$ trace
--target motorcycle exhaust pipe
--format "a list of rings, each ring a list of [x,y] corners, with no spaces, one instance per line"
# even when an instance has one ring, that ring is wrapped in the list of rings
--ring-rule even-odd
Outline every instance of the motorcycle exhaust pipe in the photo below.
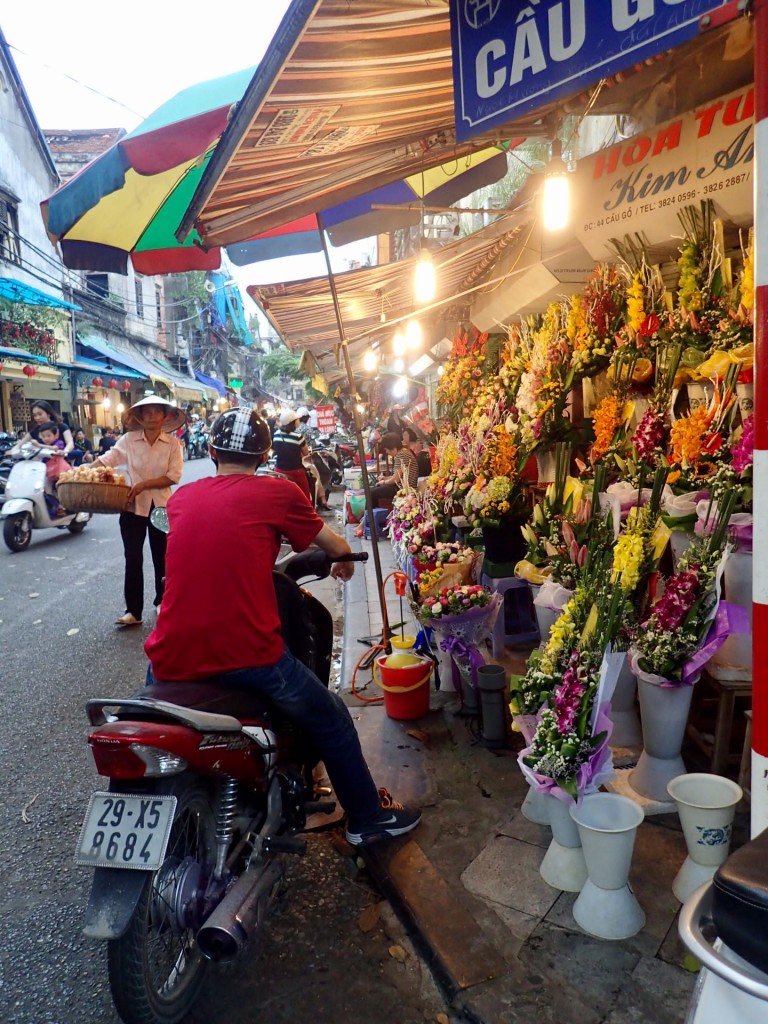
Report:
[[[239,878],[201,927],[197,935],[197,944],[203,955],[214,962],[223,963],[230,962],[238,958],[244,950],[255,927],[262,923],[264,903],[273,887],[283,875],[283,867],[279,860],[271,860],[261,873],[248,872]]]

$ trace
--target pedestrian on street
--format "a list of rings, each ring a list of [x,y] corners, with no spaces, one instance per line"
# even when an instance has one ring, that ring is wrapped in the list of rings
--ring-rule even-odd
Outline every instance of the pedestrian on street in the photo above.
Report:
[[[95,463],[108,466],[126,465],[131,487],[127,500],[126,510],[120,514],[120,529],[125,555],[125,577],[124,582],[125,612],[114,621],[121,626],[136,626],[142,623],[144,596],[143,554],[144,544],[148,534],[155,576],[155,607],[159,606],[163,596],[165,569],[166,535],[150,524],[150,513],[154,507],[165,507],[171,495],[171,485],[178,483],[181,477],[183,465],[181,449],[173,434],[185,420],[184,412],[163,399],[153,395],[134,404],[123,415],[124,433],[108,451],[98,456]]]
[[[296,483],[311,503],[312,499],[307,472],[303,465],[303,459],[309,456],[309,451],[305,437],[298,431],[299,417],[295,410],[288,409],[281,413],[278,420],[278,428],[272,439],[272,446],[275,456],[275,469]]]
[[[83,428],[79,428],[74,431],[74,448],[72,454],[72,464],[77,467],[83,463],[89,463],[93,461],[93,446],[90,440],[86,436]]]
[[[363,755],[357,731],[345,703],[286,648],[283,641],[272,571],[284,535],[298,553],[313,543],[335,559],[352,553],[346,540],[326,526],[289,480],[254,474],[268,457],[272,441],[266,420],[256,411],[240,408],[224,412],[213,425],[209,448],[217,466],[217,475],[188,484],[173,494],[168,507],[169,528],[167,589],[161,614],[144,647],[151,664],[146,682],[201,682],[254,690],[269,698],[281,712],[305,729],[324,763],[335,792],[348,815],[346,840],[356,846],[405,834],[419,825],[421,813],[394,802],[385,790],[377,790]],[[347,581],[354,573],[353,562],[337,562],[330,574]],[[200,594],[198,579],[216,579],[216,585]]]

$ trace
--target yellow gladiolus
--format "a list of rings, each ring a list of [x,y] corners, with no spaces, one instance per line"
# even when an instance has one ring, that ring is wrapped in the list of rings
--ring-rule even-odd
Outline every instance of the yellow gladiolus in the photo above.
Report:
[[[588,640],[595,632],[598,621],[598,611],[597,606],[593,604],[588,617],[581,636],[582,641]]]

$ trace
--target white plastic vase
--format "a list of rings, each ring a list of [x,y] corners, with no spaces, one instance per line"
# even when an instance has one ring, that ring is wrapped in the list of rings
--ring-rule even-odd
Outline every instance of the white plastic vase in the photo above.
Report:
[[[670,545],[675,565],[682,554],[684,554],[696,538],[696,534],[692,531],[672,530],[670,534]]]
[[[739,407],[743,420],[753,413],[754,393],[754,383],[736,383],[736,393]]]
[[[557,620],[561,614],[561,610],[543,607],[534,603],[534,608],[541,641],[545,645],[549,640],[551,628]]]
[[[521,807],[521,812],[525,818],[533,823],[546,826],[550,826],[549,811],[549,807],[546,794],[534,786],[529,785],[527,793]]]
[[[690,382],[686,386],[690,411],[693,412],[701,407],[708,408],[713,396],[714,388],[711,382],[703,383],[696,383]]]
[[[632,789],[641,796],[657,802],[669,802],[667,785],[675,777],[686,772],[681,750],[693,693],[693,685],[663,687],[638,677],[638,695],[640,707],[644,748],[636,768],[630,773],[629,782]]]
[[[554,451],[550,450],[535,452],[538,472],[538,484],[553,482],[555,478],[556,459]]]
[[[590,935],[609,940],[622,940],[636,934],[645,925],[645,915],[629,885],[628,878],[637,829],[644,817],[642,809],[628,797],[610,793],[597,793],[585,796],[579,804],[570,806],[570,814],[578,828],[588,873],[588,877],[573,907],[573,916],[579,926]]]
[[[578,829],[569,812],[569,805],[557,797],[545,794],[553,837],[540,866],[540,873],[545,882],[557,889],[570,892],[580,892],[587,878],[587,870]]]
[[[611,699],[609,716],[613,723],[613,730],[610,739],[610,746],[614,748],[626,748],[638,746],[642,743],[642,732],[639,718],[636,707],[636,696],[637,686],[636,679],[631,670],[628,660],[625,658]]]
[[[752,587],[753,555],[751,551],[736,550],[731,552],[726,561],[723,577],[725,599],[729,602],[745,608],[748,614],[750,626],[752,622]],[[752,634],[751,629],[749,633],[730,635],[713,658],[713,663],[718,666],[726,666],[738,669],[752,671]]]
[[[729,852],[735,807],[744,794],[738,784],[722,776],[705,773],[690,773],[673,778],[668,785],[668,794],[676,803],[688,851],[688,855],[673,883],[673,893],[682,903],[699,886],[712,879],[716,870],[726,859]]]

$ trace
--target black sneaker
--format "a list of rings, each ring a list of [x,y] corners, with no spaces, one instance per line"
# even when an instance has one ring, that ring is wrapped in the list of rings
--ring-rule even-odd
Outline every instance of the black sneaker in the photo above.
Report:
[[[380,789],[381,808],[377,817],[368,823],[359,824],[349,821],[346,831],[346,841],[355,847],[392,838],[408,833],[417,827],[422,819],[420,810],[408,809],[392,799],[387,790]]]

